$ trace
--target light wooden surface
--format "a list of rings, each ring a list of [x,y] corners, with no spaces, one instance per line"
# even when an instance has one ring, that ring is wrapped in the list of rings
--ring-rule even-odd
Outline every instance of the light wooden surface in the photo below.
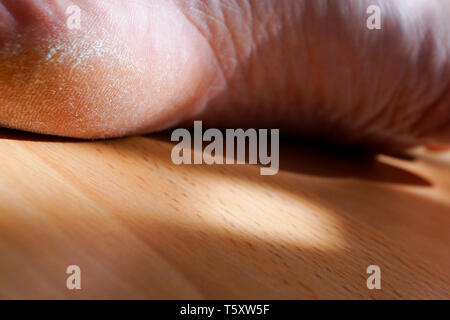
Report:
[[[273,176],[260,176],[257,166],[174,166],[170,159],[171,144],[166,136],[139,137],[99,142],[64,141],[2,130],[0,144],[0,298],[282,298],[450,298],[450,154],[430,155],[418,150],[416,160],[403,160],[382,155],[373,160],[322,152],[291,144],[282,146],[280,174]],[[66,267],[73,264],[81,266],[82,290],[69,291],[66,287]],[[366,268],[373,263],[381,267],[382,290],[368,290],[366,286]]]

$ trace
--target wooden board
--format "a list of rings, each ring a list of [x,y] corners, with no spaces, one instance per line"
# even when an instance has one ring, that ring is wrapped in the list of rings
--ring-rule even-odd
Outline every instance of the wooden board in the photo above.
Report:
[[[148,136],[96,142],[62,140],[4,130],[0,142],[0,298],[186,298],[243,299],[363,298],[450,298],[450,154],[431,155],[419,149],[414,160],[381,156],[371,159],[316,150],[291,143],[281,145],[281,170],[277,176],[260,176],[258,166],[243,165],[203,166],[173,165],[170,156],[172,145],[167,136]],[[81,290],[68,290],[66,269],[70,264],[81,267]],[[366,269],[370,264],[381,267],[381,290],[368,290]]]

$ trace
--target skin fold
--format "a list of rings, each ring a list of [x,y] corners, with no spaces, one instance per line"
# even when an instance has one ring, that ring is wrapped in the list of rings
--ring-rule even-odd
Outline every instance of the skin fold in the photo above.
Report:
[[[103,138],[159,131],[177,126],[192,126],[194,120],[204,120],[204,126],[223,128],[239,127],[280,128],[283,132],[300,137],[324,139],[331,142],[386,149],[398,149],[421,143],[432,144],[450,143],[450,1],[444,0],[188,0],[116,0],[106,1],[84,0],[0,0],[0,125],[41,133],[81,138]],[[382,30],[370,30],[366,27],[367,7],[375,3],[381,8]],[[66,9],[74,4],[81,8],[81,24],[79,30],[68,29]]]

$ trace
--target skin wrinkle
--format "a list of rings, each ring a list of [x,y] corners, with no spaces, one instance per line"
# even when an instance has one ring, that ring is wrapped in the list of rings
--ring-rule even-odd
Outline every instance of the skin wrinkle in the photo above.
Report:
[[[347,39],[351,41],[350,33],[345,24],[341,28],[337,28],[335,36],[330,38],[328,46],[331,46],[324,53],[328,55],[324,59],[326,60],[330,60],[334,58],[336,66],[336,70],[322,82],[321,86],[323,86],[323,94],[326,98],[321,112],[322,114],[329,113],[333,114],[329,121],[328,131],[335,131],[348,116],[348,112],[346,109],[349,105],[342,102],[342,92],[345,90],[338,90],[336,84],[343,82],[342,78],[343,72],[340,70],[350,61],[347,56],[353,52],[347,50],[344,54],[339,51],[340,44]],[[327,7],[334,12],[334,11],[338,12],[338,18],[340,19],[350,15],[349,9],[344,5],[339,8],[339,11],[333,8],[332,10],[329,4]],[[332,112],[335,108],[335,100],[341,101],[339,105],[340,112]],[[323,32],[329,34],[330,32],[329,28],[333,28],[333,24],[327,24],[327,29],[322,31]],[[332,57],[328,56],[332,52],[336,52]],[[338,97],[338,99],[329,99],[332,97]],[[333,76],[333,81],[330,81],[331,76]],[[353,125],[357,126],[357,122]]]
[[[361,113],[361,120],[355,123],[353,130],[361,130],[361,128],[372,128],[371,124],[377,121],[381,121],[386,118],[386,103],[378,99],[383,96],[387,101],[395,89],[393,85],[390,89],[390,94],[378,94],[384,90],[384,73],[386,69],[383,57],[388,48],[385,47],[385,43],[381,42],[377,47],[376,45],[377,52],[360,54],[358,51],[353,54],[354,59],[348,61],[358,61],[354,68],[357,70],[362,69],[366,55],[374,59],[372,63],[377,65],[376,71],[378,76],[371,77],[375,80],[370,84],[366,83],[364,87],[360,90],[356,90],[353,92],[360,92],[361,99],[346,113],[346,119],[351,119],[352,109],[357,108],[357,112]],[[360,4],[362,5],[354,9],[360,12],[357,16],[364,17],[365,9],[365,4]],[[372,88],[372,98],[364,99],[367,88]],[[348,38],[353,40],[353,36],[347,36],[352,34],[352,30],[347,30],[348,35],[343,37],[343,39]],[[357,44],[354,42],[349,45],[352,47],[357,47]],[[355,77],[358,82],[361,77]],[[359,139],[364,139],[364,137],[360,135]],[[381,6],[382,11],[385,6]],[[348,7],[348,11],[352,10]],[[360,132],[364,135],[364,131]],[[366,132],[366,138],[368,133],[370,132]],[[364,21],[360,20],[362,24]],[[347,13],[349,16],[351,13]],[[385,21],[383,23],[385,26]]]
[[[263,50],[259,56],[257,52],[252,59],[254,69],[258,69],[260,63],[264,67],[259,69],[267,72],[254,72],[252,79],[254,84],[253,95],[255,102],[264,108],[264,112],[271,113],[271,107],[277,100],[278,108],[277,113],[282,114],[285,107],[284,95],[285,97],[286,84],[285,80],[287,76],[285,68],[282,64],[283,58],[283,54],[281,48],[284,44],[282,41],[278,41],[278,44],[270,47],[272,60],[268,60]],[[270,43],[277,43],[277,39],[280,39],[281,30],[283,25],[282,19],[276,16],[280,9],[277,1],[273,7],[260,7],[255,9],[257,21],[262,21],[262,24],[257,22],[255,25],[259,25],[264,26],[264,30],[259,29],[255,32],[262,35],[256,37],[257,41],[255,46],[263,47]],[[259,92],[265,93],[262,97],[257,94]],[[277,116],[272,113],[272,118]]]
[[[250,5],[250,1],[242,0],[241,2],[241,7],[245,7],[246,15],[246,40],[247,44],[244,50],[244,54],[239,58],[241,71],[243,75],[242,80],[245,84],[242,91],[247,89],[247,98],[239,101],[240,105],[245,106],[253,104],[258,104],[258,100],[256,98],[254,93],[259,91],[255,89],[255,81],[264,81],[264,75],[259,75],[254,72],[262,62],[262,61],[258,55],[258,51],[254,49],[261,40],[254,34],[259,31],[255,31],[256,25],[263,21],[258,20],[256,8]],[[259,96],[265,96],[266,92],[262,91]],[[244,96],[243,92],[236,96]],[[255,54],[253,58],[250,55]],[[235,39],[235,46],[237,46]],[[252,115],[248,115],[249,118]]]
[[[219,62],[219,58],[218,57],[219,55],[217,49],[215,49],[207,39],[207,36],[205,35],[205,31],[201,28],[197,26],[189,16],[188,14],[185,14],[186,19],[188,19],[196,28],[198,32],[209,46],[209,47],[215,58],[216,62],[217,65],[220,71],[221,75],[224,79],[228,79],[229,77],[230,76],[226,76],[230,73],[230,68],[224,68],[223,66],[224,64]],[[220,25],[225,26],[223,22],[222,23],[219,19],[212,17],[212,16],[205,13],[201,13],[201,15],[207,17],[207,18],[212,20],[216,23],[218,22]],[[196,13],[203,12],[193,7],[191,7],[188,9]],[[228,88],[228,83],[227,86]]]
[[[428,82],[422,95],[428,98],[421,104],[428,106],[425,108],[416,108],[418,115],[415,121],[411,123],[409,128],[411,132],[414,132],[417,136],[422,137],[431,134],[432,132],[430,128],[434,128],[434,130],[439,131],[444,127],[449,125],[450,119],[450,112],[448,111],[450,107],[450,82],[449,78],[450,72],[450,64],[447,59],[443,61],[448,61],[443,64],[440,72],[432,72],[435,76],[436,80],[431,90],[431,86]],[[437,57],[433,56],[429,53],[421,56],[423,70],[421,75],[430,70],[429,66]],[[427,48],[432,47],[436,49],[435,51],[440,52],[438,47],[432,39],[430,32],[427,32],[425,38],[428,43],[422,47]],[[429,121],[434,121],[436,122],[430,125]],[[423,67],[427,63],[428,68]],[[443,116],[435,116],[441,114]],[[439,73],[442,75],[436,76]]]
[[[431,31],[429,25],[422,22],[425,18],[428,21],[435,21],[437,17],[428,10],[422,16],[422,20],[415,20],[416,33],[421,29],[423,34],[421,42],[420,49],[417,54],[417,58],[419,65],[416,74],[421,76],[410,79],[417,81],[410,87],[415,89],[412,92],[411,99],[415,103],[409,106],[410,114],[416,117],[409,125],[409,129],[415,127],[417,123],[422,123],[424,118],[422,115],[429,110],[434,109],[431,105],[436,105],[435,101],[449,89],[445,85],[445,79],[448,79],[448,67],[442,67],[442,61],[449,61],[444,58],[442,60],[437,58],[443,51],[446,56],[436,36],[436,32]],[[422,79],[420,78],[431,79],[435,81],[422,81],[422,87],[416,83]],[[440,80],[441,76],[436,76],[442,72],[437,69],[442,69],[443,77],[444,82]],[[431,107],[423,108],[423,105]],[[442,82],[445,86],[442,87]]]
[[[229,69],[225,70],[224,64],[219,61],[217,49],[213,47],[205,34],[205,31],[196,24],[189,15],[181,11],[186,19],[193,25],[198,33],[202,38],[205,43],[207,44],[214,59],[216,70],[218,70],[218,74],[212,86],[208,89],[206,94],[202,103],[203,107],[201,109],[203,110],[207,105],[208,101],[218,94],[218,92],[227,91],[229,86],[227,74],[231,71]],[[219,20],[206,14],[201,15],[206,16],[211,19],[216,23],[221,20]],[[190,7],[189,9],[195,12],[199,11],[195,8]],[[221,25],[225,25],[221,22],[220,23]],[[211,93],[212,90],[215,93]]]
[[[390,120],[386,126],[388,126],[396,120],[398,124],[398,128],[397,132],[400,132],[400,130],[404,130],[408,126],[407,122],[408,116],[408,112],[400,113],[398,106],[407,104],[401,101],[405,99],[399,99],[399,97],[403,97],[408,96],[408,92],[415,87],[417,92],[417,87],[405,85],[401,84],[407,84],[411,79],[416,78],[412,72],[406,68],[402,68],[402,72],[399,73],[398,80],[395,84],[394,88],[398,88],[392,95],[390,100],[386,102],[386,108],[389,112],[388,120]],[[406,109],[413,112],[409,112],[410,116],[415,114],[414,113],[410,106]],[[401,119],[399,119],[399,116],[403,114],[405,116]]]
[[[408,85],[410,99],[415,103],[410,103],[406,109],[411,111],[400,113],[404,115],[401,119],[397,107],[396,109],[394,104],[390,109],[394,112],[394,116],[390,123],[391,124],[397,122],[399,129],[409,129],[416,121],[420,121],[420,117],[417,117],[417,113],[421,110],[420,106],[429,105],[431,97],[435,96],[434,90],[437,91],[435,83],[428,81],[421,81],[421,77],[432,79],[432,75],[427,71],[430,69],[430,65],[429,61],[432,59],[430,47],[434,46],[426,32],[421,41],[422,45],[419,47],[423,48],[418,52],[416,57],[417,63],[417,67],[414,73],[406,79],[404,80]],[[422,75],[419,77],[416,75]]]
[[[188,20],[192,23],[208,44],[215,57],[217,66],[221,73],[221,77],[225,79],[226,82],[221,94],[219,94],[217,99],[211,99],[208,106],[209,114],[211,109],[216,110],[225,110],[226,106],[232,103],[238,96],[241,101],[245,100],[245,82],[242,78],[238,81],[230,80],[235,77],[241,77],[243,73],[236,71],[240,68],[239,63],[242,59],[238,56],[235,42],[235,38],[230,29],[225,22],[225,15],[222,9],[222,2],[213,0],[209,2],[192,1],[187,4],[183,2],[178,3]],[[199,20],[199,16],[194,13],[199,11],[204,11],[203,16],[209,16],[205,21]],[[223,119],[231,118],[233,114],[229,112],[222,115]],[[191,125],[194,118],[190,118],[183,122],[187,125]],[[195,118],[202,117],[202,112]],[[215,18],[209,18],[212,14]],[[220,100],[220,103],[214,103]],[[209,121],[205,119],[206,124]],[[219,25],[216,21],[220,21]],[[239,29],[234,31],[240,31]]]
[[[220,1],[220,12],[224,22],[226,32],[228,32],[230,36],[234,55],[230,56],[237,61],[237,65],[234,67],[235,71],[239,67],[243,65],[243,61],[247,60],[250,55],[253,45],[252,34],[252,30],[250,29],[248,21],[252,21],[251,14],[246,10],[247,6],[248,0],[230,0],[228,1]],[[240,8],[238,17],[236,15],[236,7]],[[239,30],[238,33],[231,31],[233,30]],[[230,1],[236,5],[230,5],[229,1]]]
[[[302,102],[310,107],[309,116],[303,124],[306,125],[305,132],[307,134],[309,130],[313,130],[314,119],[319,119],[320,117],[318,112],[319,100],[321,95],[319,82],[321,77],[320,72],[321,71],[318,67],[318,57],[315,51],[319,45],[317,42],[317,38],[315,34],[316,27],[313,19],[309,18],[310,17],[316,16],[320,17],[320,12],[324,12],[318,9],[323,2],[318,2],[312,6],[305,2],[305,9],[303,14],[299,19],[305,21],[303,30],[305,30],[303,37],[305,37],[306,49],[305,51],[308,57],[308,64],[309,66],[307,75],[304,79],[302,88],[306,88],[302,92],[300,98]]]
[[[334,85],[328,88],[327,84],[331,84],[331,82],[324,81],[334,75],[332,73],[325,75],[324,71],[329,69],[328,64],[334,61],[334,66],[341,67],[336,63],[336,59],[341,59],[340,57],[328,56],[338,41],[335,36],[328,38],[332,29],[337,31],[335,21],[329,19],[326,14],[333,10],[328,3],[321,1],[305,7],[304,14],[300,19],[309,21],[305,27],[307,50],[301,52],[309,58],[309,71],[304,83],[305,90],[303,90],[302,95],[309,92],[311,93],[299,98],[306,104],[310,105],[311,111],[310,119],[323,119],[327,117],[327,121],[319,120],[322,133],[324,136],[339,126],[337,119],[343,116],[344,110],[340,109],[340,104],[337,99],[329,100],[330,95],[329,90],[334,90]],[[313,20],[309,18],[312,16],[322,16],[324,23],[319,25]],[[327,46],[325,49],[323,43],[318,41],[320,39],[327,39]],[[332,115],[327,116],[331,111]],[[338,51],[337,55],[342,55]],[[318,107],[319,103],[320,100],[320,108]]]
[[[367,109],[373,112],[367,112],[366,117],[362,119],[361,123],[359,124],[358,128],[364,128],[362,127],[373,128],[372,124],[383,119],[385,117],[386,111],[384,108],[386,104],[377,100],[377,97],[380,97],[381,87],[384,82],[384,78],[383,75],[386,69],[385,59],[383,59],[384,53],[389,50],[389,46],[386,42],[384,38],[380,44],[376,47],[378,51],[376,55],[377,59],[375,63],[378,67],[378,76],[374,77],[374,83],[372,84],[373,90],[373,95],[371,99],[366,99],[369,100],[365,103],[370,103],[370,107],[369,105]],[[390,94],[385,99],[391,99],[392,94],[395,90],[394,86],[392,86]],[[386,21],[383,21],[383,25],[388,28]],[[381,10],[386,10],[387,9],[381,6]],[[358,59],[363,59],[362,54]],[[364,103],[359,106],[364,108]]]

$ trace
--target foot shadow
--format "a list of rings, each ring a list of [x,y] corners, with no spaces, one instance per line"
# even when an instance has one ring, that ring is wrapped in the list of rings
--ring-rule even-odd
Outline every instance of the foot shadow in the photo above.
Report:
[[[299,174],[335,178],[354,178],[372,181],[430,187],[432,183],[416,174],[405,170],[379,161],[377,155],[366,153],[360,149],[342,148],[321,144],[315,144],[296,141],[290,138],[286,139],[282,138],[280,145],[280,172],[289,172]],[[28,141],[45,142],[76,143],[93,141],[95,140],[79,139],[40,134],[4,128],[0,128],[0,139]],[[161,133],[146,135],[145,137],[167,143],[176,144],[170,140],[170,133],[166,131]],[[413,161],[415,159],[400,155],[403,160]],[[248,144],[246,152],[248,155]]]
[[[385,163],[380,160],[380,154],[368,153],[359,148],[344,148],[322,144],[313,144],[306,142],[298,142],[291,139],[288,139],[281,142],[280,151],[280,171],[324,177],[335,178],[352,178],[383,183],[389,183],[429,187],[433,185],[431,182],[417,174],[395,166]],[[415,161],[415,158],[406,154],[399,154],[395,155],[388,155],[404,161]]]
[[[351,178],[365,180],[382,183],[388,183],[427,187],[434,185],[428,180],[415,173],[406,170],[383,162],[379,158],[380,154],[368,153],[360,148],[341,147],[319,143],[315,143],[297,140],[290,138],[280,137],[280,165],[279,172],[284,172],[328,178],[338,178],[347,179]],[[147,135],[145,137],[174,145],[177,143],[170,141],[170,132],[162,132],[162,133]],[[415,161],[415,158],[407,154],[398,154],[394,155],[388,155],[404,161]],[[246,153],[248,156],[248,143]]]

